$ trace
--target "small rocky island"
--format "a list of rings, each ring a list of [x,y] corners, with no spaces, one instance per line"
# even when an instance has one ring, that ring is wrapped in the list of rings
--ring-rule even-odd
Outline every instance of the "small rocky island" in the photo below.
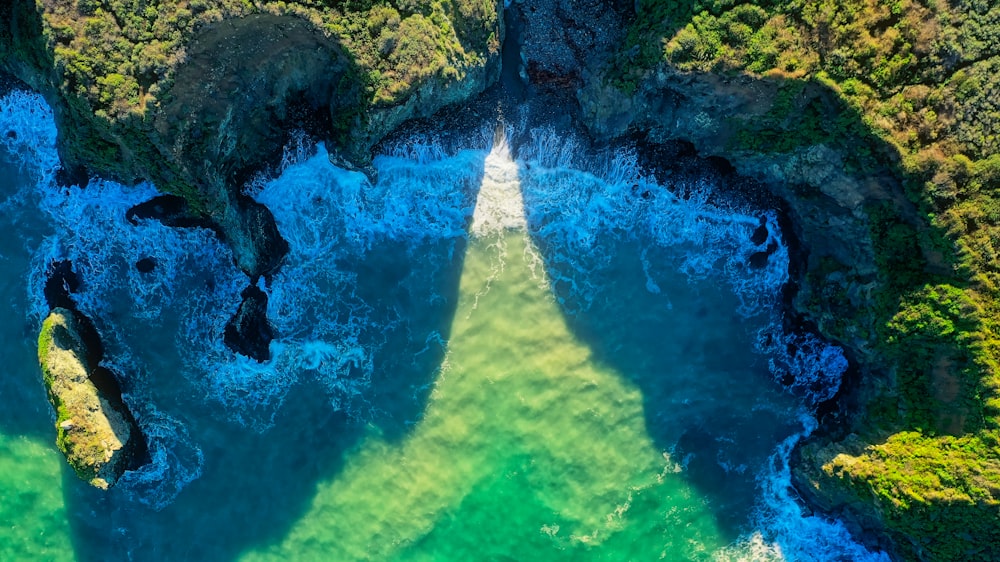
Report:
[[[92,353],[85,342],[80,323],[73,311],[63,308],[54,308],[44,321],[38,343],[38,357],[49,399],[56,412],[57,445],[79,477],[97,488],[106,489],[114,485],[126,470],[133,468],[140,459],[143,439],[134,419],[123,403],[115,381],[110,372],[89,364]]]

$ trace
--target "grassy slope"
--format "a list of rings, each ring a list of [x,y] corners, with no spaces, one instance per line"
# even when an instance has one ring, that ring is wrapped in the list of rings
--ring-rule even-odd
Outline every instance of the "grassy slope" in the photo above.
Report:
[[[818,82],[834,92],[852,111],[832,122],[817,108],[787,110],[778,102],[766,119],[746,124],[733,149],[783,153],[818,142],[852,148],[851,171],[866,174],[878,154],[892,153],[894,171],[923,215],[924,227],[914,228],[887,205],[869,209],[880,272],[873,344],[896,378],[894,388],[869,404],[855,429],[869,446],[853,455],[840,455],[823,467],[832,484],[874,501],[907,556],[949,561],[967,558],[1000,541],[1000,370],[1000,253],[1000,5],[982,0],[806,0],[778,1],[702,0],[694,1],[642,0],[622,54],[633,62],[612,78],[625,92],[634,89],[646,69],[665,61],[685,70],[727,73],[748,72],[783,80],[789,100],[808,82]]]

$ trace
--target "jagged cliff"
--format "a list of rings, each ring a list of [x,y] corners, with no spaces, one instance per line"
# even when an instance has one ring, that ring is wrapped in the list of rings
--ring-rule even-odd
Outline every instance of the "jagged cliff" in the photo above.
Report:
[[[691,141],[702,155],[724,156],[740,173],[759,179],[786,202],[803,261],[793,275],[798,287],[789,312],[845,346],[857,360],[858,369],[812,441],[799,449],[794,474],[800,493],[815,507],[841,516],[858,535],[902,559],[931,560],[990,559],[1000,555],[1000,473],[997,422],[997,283],[995,189],[999,184],[994,101],[1000,50],[989,37],[1000,9],[980,3],[906,1],[890,5],[862,0],[823,0],[787,3],[642,0],[618,9],[622,25],[588,27],[614,49],[604,56],[576,57],[579,66],[555,76],[538,71],[550,45],[526,45],[526,74],[549,84],[574,82],[582,121],[598,139],[641,133],[652,143],[675,139]],[[565,16],[595,10],[593,1],[553,0],[540,4],[572,29],[585,24],[587,17]],[[563,40],[570,50],[577,39],[568,35]]]

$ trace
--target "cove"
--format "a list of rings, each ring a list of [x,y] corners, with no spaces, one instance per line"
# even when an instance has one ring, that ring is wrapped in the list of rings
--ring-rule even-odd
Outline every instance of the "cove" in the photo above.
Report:
[[[787,275],[787,255],[768,211],[709,205],[710,184],[660,185],[643,175],[628,152],[586,155],[559,131],[531,130],[514,155],[490,125],[457,150],[414,136],[376,159],[379,183],[331,166],[323,146],[291,146],[281,175],[247,189],[271,209],[291,249],[283,269],[261,288],[270,294],[268,314],[278,336],[267,364],[237,356],[223,346],[218,335],[248,282],[210,232],[125,221],[126,210],[156,194],[151,186],[126,187],[98,179],[83,187],[56,188],[37,161],[45,154],[30,154],[10,216],[42,233],[22,243],[22,267],[12,271],[9,295],[21,294],[16,310],[25,323],[16,387],[3,386],[5,402],[46,406],[31,360],[31,337],[42,306],[36,280],[51,259],[70,259],[85,282],[76,299],[97,324],[107,347],[106,362],[124,376],[125,397],[148,436],[152,461],[105,494],[76,481],[51,445],[45,408],[28,409],[23,425],[4,418],[1,441],[36,461],[1,473],[0,491],[39,490],[40,531],[3,531],[0,540],[13,560],[451,560],[856,559],[868,556],[836,523],[804,515],[787,489],[787,449],[809,429],[810,396],[776,383],[775,372],[835,376],[822,360],[781,355],[793,336],[780,331],[778,292]],[[778,248],[760,268],[746,265],[762,243],[753,239],[760,225]],[[818,346],[798,346],[835,364],[836,351]],[[25,124],[12,118],[3,125],[29,137]],[[139,271],[133,264],[152,256],[154,271]],[[5,116],[42,106],[8,105]]]
[[[549,281],[527,236],[515,165],[491,153],[472,224],[473,234],[462,267],[459,295],[444,362],[432,388],[425,413],[401,444],[394,445],[374,436],[365,440],[336,479],[321,484],[308,512],[280,545],[245,557],[249,560],[279,560],[294,556],[322,558],[328,552],[342,553],[344,559],[426,560],[490,559],[543,560],[605,559],[610,556],[648,560],[670,555],[685,559],[705,558],[737,538],[721,530],[715,512],[748,507],[721,501],[715,507],[688,482],[681,465],[649,438],[641,389],[603,361],[573,333],[549,288]],[[657,415],[683,409],[689,418],[697,393],[689,386],[700,374],[692,364],[682,373],[665,372],[675,358],[663,353],[656,365],[629,364],[636,376],[662,377]],[[645,293],[641,269],[610,290],[629,300]],[[692,298],[686,280],[677,275],[674,299]],[[732,298],[717,304],[725,307],[723,326],[735,304]],[[687,323],[686,311],[675,311],[669,322]],[[628,344],[614,331],[611,346]],[[659,308],[665,303],[646,298],[642,304]],[[628,323],[637,319],[616,315],[613,323]],[[771,396],[780,411],[780,394]]]

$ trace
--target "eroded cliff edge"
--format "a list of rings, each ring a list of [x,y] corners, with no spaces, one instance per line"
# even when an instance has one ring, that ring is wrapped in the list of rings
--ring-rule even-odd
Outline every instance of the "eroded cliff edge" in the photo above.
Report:
[[[0,66],[44,95],[56,113],[60,156],[71,181],[84,183],[90,173],[130,183],[147,180],[166,192],[184,197],[194,214],[211,221],[232,248],[236,262],[252,279],[275,271],[287,249],[268,210],[240,192],[246,181],[278,160],[291,132],[299,129],[325,140],[339,163],[363,167],[369,162],[369,148],[406,119],[428,116],[440,108],[479,93],[497,79],[503,26],[501,5],[493,0],[458,0],[425,4],[402,2],[199,2],[177,1],[137,13],[129,2],[45,1],[16,0],[0,9]]]

